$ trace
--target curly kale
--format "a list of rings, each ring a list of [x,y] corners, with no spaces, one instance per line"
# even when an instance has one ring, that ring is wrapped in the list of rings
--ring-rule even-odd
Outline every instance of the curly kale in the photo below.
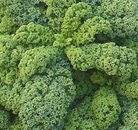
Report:
[[[60,59],[60,61],[55,64],[55,63],[51,66],[45,70],[45,74],[41,75],[37,75],[32,78],[31,80],[26,83],[25,89],[23,93],[23,95],[21,99],[21,106],[19,114],[20,119],[22,120],[24,125],[26,129],[36,129],[34,128],[40,129],[57,130],[61,130],[64,124],[64,120],[66,115],[67,115],[67,110],[70,104],[73,100],[75,96],[75,87],[72,80],[70,71],[69,70],[68,63],[65,61]]]
[[[102,129],[106,129],[113,123],[118,120],[119,116],[119,115],[121,112],[121,108],[118,101],[117,97],[114,91],[115,90],[109,89],[111,88],[102,87],[97,91],[96,92],[93,97],[93,100],[91,104],[91,108],[94,114],[94,116],[96,123],[97,127],[102,130]]]
[[[1,130],[5,130],[8,129],[8,128],[10,124],[10,117],[9,113],[0,106],[0,128]]]
[[[69,47],[66,48],[66,52],[67,56],[71,62],[71,63],[73,66],[73,68],[78,70],[85,71],[89,69],[95,68],[99,70],[101,70],[107,73],[108,75],[115,76],[117,75],[121,79],[125,79],[130,78],[131,74],[133,70],[136,65],[136,56],[135,52],[131,49],[127,49],[126,47],[120,47],[115,45],[115,43],[107,43],[103,44],[95,44],[85,45],[81,47],[77,47],[73,46]]]
[[[134,39],[136,36],[138,39],[137,34],[138,36],[138,12],[137,14],[138,8],[138,1],[136,0],[105,0],[101,0],[100,3],[100,4],[97,8],[96,15],[98,15],[102,17],[110,22],[113,30],[112,36],[116,39],[120,39],[121,41],[122,37],[124,39],[129,39],[127,38]]]
[[[96,87],[95,86],[92,82],[90,78],[91,74],[91,72],[87,72],[77,71],[73,71],[72,73],[73,77],[73,81],[76,87],[76,97],[75,97],[77,101],[77,98],[79,103],[81,98],[82,100],[85,96],[89,96],[88,95],[93,93]]]
[[[0,35],[0,56],[0,78],[4,83],[8,84],[12,84],[19,76],[19,68],[17,67],[22,57],[22,56],[26,51],[27,50],[32,49],[36,47],[43,46],[48,46],[52,44],[52,40],[54,40],[54,36],[53,32],[48,28],[50,27],[45,27],[41,25],[31,23],[27,25],[23,25],[16,31],[15,35],[10,36],[8,35]]]
[[[61,25],[62,24],[65,13],[70,6],[75,3],[76,3],[76,0],[44,0],[44,1],[48,7],[47,6],[46,14],[48,18],[48,24],[55,32],[60,31]]]
[[[68,115],[65,121],[67,122],[65,122],[65,126],[64,130],[88,130],[88,129],[92,130],[96,130],[98,129],[96,125],[96,123],[94,119],[93,113],[91,108],[92,98],[93,97],[89,96],[87,97],[75,108],[69,111]]]
[[[128,127],[135,129],[133,130],[138,129],[138,106],[137,101],[134,102],[132,102],[129,107],[128,111],[126,111],[123,115],[123,121],[125,125],[126,126],[130,126]]]
[[[138,130],[138,0],[51,0],[0,0],[0,130]]]
[[[31,22],[38,24],[46,25],[48,20],[47,19],[46,12],[47,6],[48,5],[44,4],[43,0],[29,0],[31,1],[25,0],[0,0],[0,9],[1,7],[0,14],[0,27],[2,27],[1,31],[0,29],[0,34],[6,33],[7,34],[11,34],[15,32],[21,25],[27,24]]]

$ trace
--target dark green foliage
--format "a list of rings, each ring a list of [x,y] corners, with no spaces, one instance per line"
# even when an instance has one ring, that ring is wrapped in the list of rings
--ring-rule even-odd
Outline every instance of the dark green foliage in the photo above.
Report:
[[[0,16],[1,16],[0,18],[1,24],[0,22],[0,27],[2,27],[1,31],[0,29],[0,34],[6,33],[10,34],[16,31],[16,29],[22,25],[27,24],[31,22],[33,22],[39,24],[46,25],[47,21],[46,11],[47,7],[46,4],[44,4],[43,0],[30,0],[32,1],[24,0],[0,0],[0,9],[1,7]]]
[[[94,4],[100,2],[102,0],[76,0],[79,2],[84,2],[90,4]]]
[[[91,79],[90,81],[90,77],[91,73],[87,72],[75,71],[73,71],[73,80],[76,87],[76,93],[77,91],[76,98],[76,99],[80,100],[80,99],[85,97],[85,96],[90,94],[94,92],[95,86],[93,85]]]
[[[78,104],[80,105],[70,111],[68,115],[65,123],[65,127],[64,130],[97,130],[97,129],[93,115],[93,113],[91,107],[92,98],[91,96],[86,98],[85,98],[82,103]]]
[[[15,119],[11,121],[11,124],[9,130],[26,130],[23,126],[22,122],[16,117]]]
[[[138,106],[137,101],[134,102],[132,102],[128,110],[128,111],[125,112],[124,115],[123,121],[125,125],[126,126],[130,126],[128,127],[135,129],[133,130],[138,129]]]
[[[46,69],[46,74],[42,76],[34,76],[31,81],[27,82],[21,101],[21,106],[19,114],[20,120],[21,118],[26,129],[42,129],[47,130],[45,129],[52,130],[61,130],[63,126],[65,116],[67,115],[67,109],[72,101],[73,101],[75,94],[75,86],[74,86],[71,78],[71,74],[69,70],[68,63],[63,61],[58,61],[60,62],[55,65],[54,65]]]
[[[10,122],[10,117],[9,113],[0,106],[0,128],[1,130],[5,130],[8,129]]]
[[[101,5],[97,7],[96,15],[98,15],[104,18],[110,22],[113,30],[112,36],[116,39],[120,38],[118,42],[121,42],[119,41],[126,38],[134,39],[136,36],[138,39],[137,35],[138,35],[138,2],[137,0],[122,0],[101,0],[100,4]]]
[[[114,80],[112,79],[114,78],[102,72],[98,71],[95,71],[91,74],[90,79],[93,84],[95,84],[101,86],[106,86],[104,85],[111,86],[113,82],[112,80]]]
[[[48,7],[46,11],[46,12],[48,19],[48,24],[55,32],[60,31],[60,28],[63,21],[64,16],[66,11],[72,4],[76,3],[76,0],[44,0]]]
[[[0,130],[138,130],[138,42],[138,0],[53,0],[0,0]]]

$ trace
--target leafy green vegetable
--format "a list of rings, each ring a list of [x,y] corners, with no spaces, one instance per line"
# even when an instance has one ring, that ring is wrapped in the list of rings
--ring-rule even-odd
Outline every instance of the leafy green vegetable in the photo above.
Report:
[[[138,130],[138,42],[138,0],[53,0],[0,0],[0,130]]]

